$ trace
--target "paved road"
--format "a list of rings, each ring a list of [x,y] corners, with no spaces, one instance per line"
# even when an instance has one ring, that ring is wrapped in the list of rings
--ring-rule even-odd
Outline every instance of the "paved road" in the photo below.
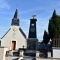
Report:
[[[60,60],[60,59],[51,59],[53,58],[49,59],[48,59],[36,58],[36,60]]]

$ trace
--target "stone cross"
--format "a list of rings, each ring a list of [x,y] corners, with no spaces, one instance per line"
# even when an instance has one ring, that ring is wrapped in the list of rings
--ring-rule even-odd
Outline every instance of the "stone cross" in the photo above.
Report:
[[[33,16],[32,14],[33,19],[37,16],[33,14]]]
[[[25,46],[23,44],[23,50]]]

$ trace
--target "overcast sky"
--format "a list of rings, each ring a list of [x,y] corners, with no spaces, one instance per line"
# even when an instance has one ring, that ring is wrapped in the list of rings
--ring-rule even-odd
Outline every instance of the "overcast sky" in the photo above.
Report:
[[[15,12],[16,8],[18,8],[20,23],[20,26],[27,36],[28,38],[29,26],[30,22],[30,18],[33,18],[31,17],[33,13],[34,14],[36,15],[37,23],[37,36],[40,41],[43,40],[43,36],[44,30],[48,31],[48,26],[49,20],[51,17],[54,10],[55,9],[57,14],[60,15],[60,0],[0,0],[0,38],[4,35],[9,28],[10,28],[12,19]]]

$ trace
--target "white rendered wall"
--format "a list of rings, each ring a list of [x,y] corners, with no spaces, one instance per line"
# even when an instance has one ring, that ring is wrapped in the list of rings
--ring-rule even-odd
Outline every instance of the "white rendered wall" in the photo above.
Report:
[[[19,30],[19,26],[11,26],[11,28],[9,32],[1,39],[1,46],[2,46],[6,47],[10,49],[10,46],[12,41],[16,41],[16,49],[21,48],[23,48],[23,45],[26,49],[27,45],[27,41]],[[16,31],[13,30],[16,29]]]
[[[3,60],[4,49],[0,48],[0,60]]]
[[[39,53],[40,55],[39,51],[36,51],[36,57],[39,57]]]
[[[9,49],[5,48],[0,47],[0,60],[5,60],[5,56],[7,50],[8,52],[8,50]]]
[[[4,48],[4,51],[3,60],[5,60],[5,56],[7,50],[8,52],[8,48]]]
[[[60,47],[59,49],[55,48],[53,48],[53,58],[60,58]]]

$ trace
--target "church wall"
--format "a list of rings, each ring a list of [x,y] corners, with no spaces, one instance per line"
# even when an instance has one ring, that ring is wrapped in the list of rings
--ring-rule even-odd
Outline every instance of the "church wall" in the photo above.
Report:
[[[10,45],[12,38],[13,34],[12,36],[13,31],[11,29],[1,40],[1,46],[6,47],[9,49],[10,49]]]
[[[10,46],[12,41],[16,41],[16,49],[21,48],[23,48],[24,45],[26,49],[27,46],[26,43],[27,45],[26,41],[27,41],[19,30],[19,26],[11,26],[11,28],[9,32],[2,38],[1,42],[1,46],[2,46],[6,47],[10,49]],[[16,31],[13,30],[16,28]]]
[[[16,40],[16,49],[19,48],[23,48],[24,45],[25,47],[26,49],[26,43],[27,45],[26,41],[27,41],[23,36],[21,32],[20,33],[19,28],[16,32],[16,36],[15,34]]]

